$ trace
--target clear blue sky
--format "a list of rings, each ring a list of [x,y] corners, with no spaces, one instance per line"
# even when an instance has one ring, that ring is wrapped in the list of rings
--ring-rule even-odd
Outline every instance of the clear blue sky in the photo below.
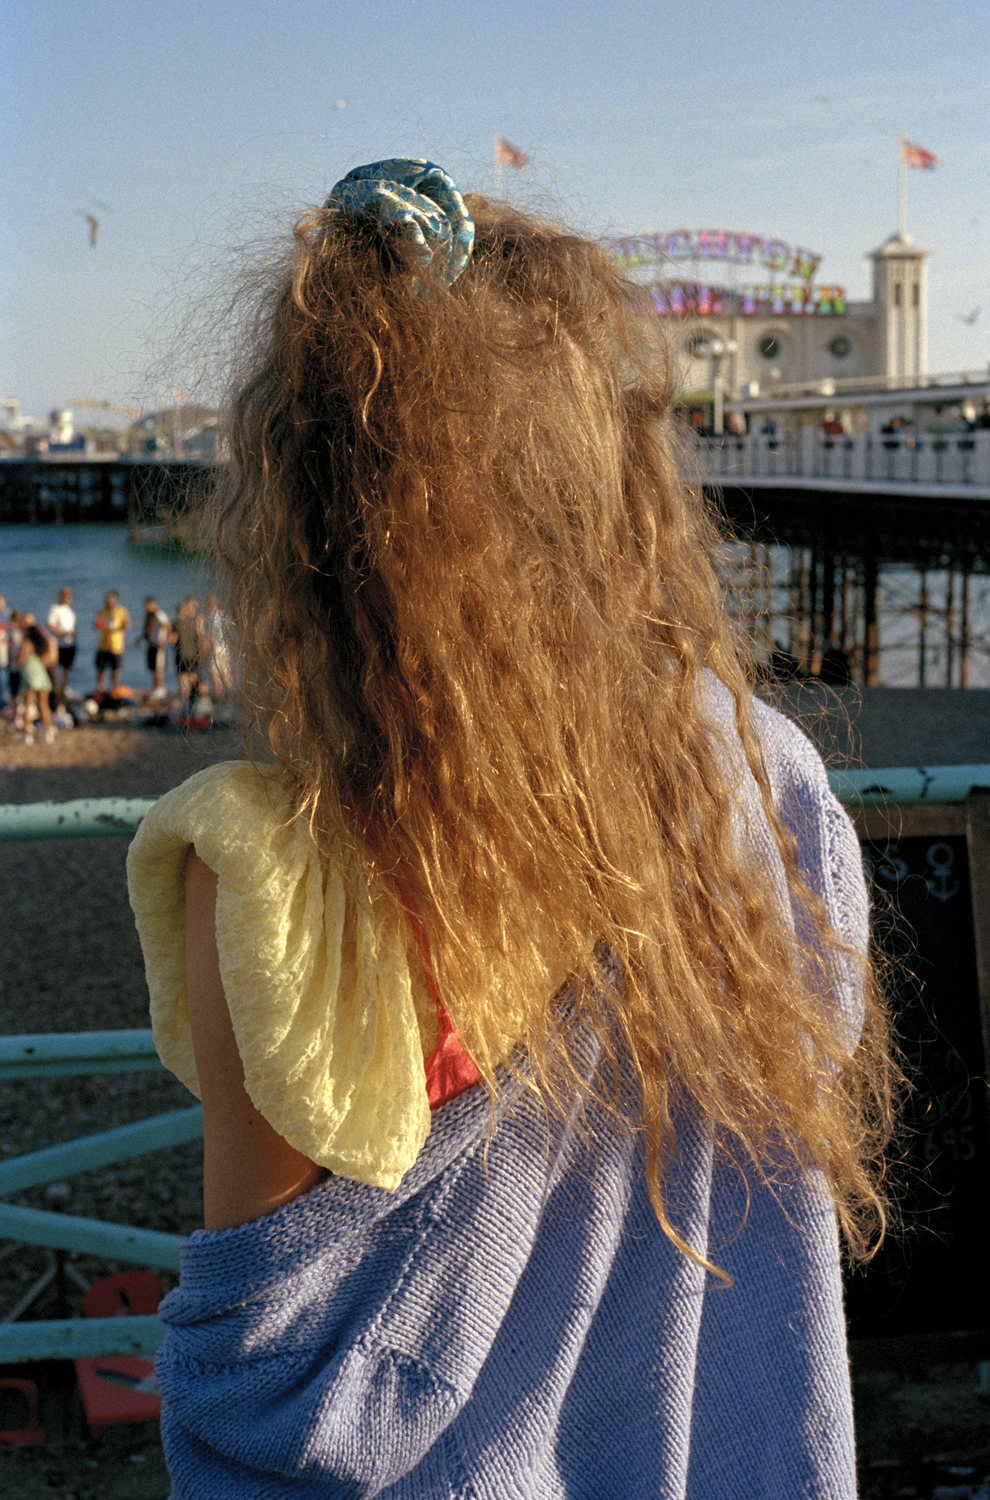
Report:
[[[17,396],[32,416],[81,397],[154,403],[195,378],[180,331],[186,303],[223,282],[233,246],[277,230],[353,165],[389,155],[428,156],[449,170],[464,189],[492,187],[492,134],[499,132],[533,159],[527,172],[505,174],[504,191],[596,234],[711,226],[774,235],[823,254],[818,280],[843,284],[852,298],[869,295],[865,256],[895,229],[898,143],[903,134],[942,158],[937,171],[908,173],[908,228],[930,255],[930,370],[986,369],[990,349],[990,35],[985,0],[839,0],[812,6],[710,3],[477,0],[130,0],[0,0],[3,168],[0,189],[0,395]],[[102,219],[97,248],[88,247],[87,211]]]

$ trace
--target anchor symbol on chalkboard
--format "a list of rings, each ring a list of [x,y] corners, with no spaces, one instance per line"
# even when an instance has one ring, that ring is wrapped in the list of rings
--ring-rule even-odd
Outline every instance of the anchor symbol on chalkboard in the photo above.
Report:
[[[890,884],[898,885],[907,878],[909,871],[908,864],[900,854],[899,845],[895,842],[886,842],[878,855],[867,855],[871,873]]]
[[[954,852],[950,845],[941,842],[931,845],[927,852],[927,859],[932,871],[926,882],[928,889],[932,896],[945,903],[960,890],[960,883],[957,879],[949,880],[954,862]]]

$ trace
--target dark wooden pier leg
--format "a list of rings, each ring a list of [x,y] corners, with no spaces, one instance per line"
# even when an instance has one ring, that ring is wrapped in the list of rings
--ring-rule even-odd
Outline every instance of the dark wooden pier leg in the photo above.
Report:
[[[878,686],[879,666],[879,646],[877,606],[879,567],[876,557],[865,557],[863,565],[863,633],[864,651],[863,674],[865,686]]]

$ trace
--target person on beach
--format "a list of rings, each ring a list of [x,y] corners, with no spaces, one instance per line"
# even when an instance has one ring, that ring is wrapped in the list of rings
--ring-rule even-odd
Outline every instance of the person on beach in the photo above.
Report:
[[[60,703],[64,701],[76,652],[76,614],[72,607],[73,594],[70,587],[61,587],[57,602],[51,606],[47,619],[47,629],[56,640],[58,649],[58,659],[55,671],[55,687]]]
[[[160,699],[165,697],[164,677],[167,647],[173,637],[172,627],[168,616],[158,605],[154,597],[150,596],[145,599],[144,625],[137,644],[145,644],[147,666],[153,681],[153,698]]]
[[[10,645],[10,617],[11,613],[7,606],[6,598],[0,594],[0,708],[5,705],[9,689]]]
[[[183,1244],[180,1286],[161,1303],[162,1434],[176,1500],[266,1495],[652,1500],[850,1500],[855,1474],[837,1223],[853,1258],[867,1254],[885,1220],[876,1162],[890,1117],[884,1009],[867,962],[867,899],[857,838],[805,736],[750,693],[747,662],[720,598],[711,560],[719,539],[702,501],[677,472],[669,358],[647,298],[593,242],[481,197],[463,198],[447,174],[427,161],[390,160],[355,169],[298,222],[258,307],[225,419],[229,461],[203,504],[245,688],[269,757],[212,766],[159,800],[129,850],[129,879],[161,1059],[203,1101],[205,1227]]]
[[[95,661],[97,676],[96,693],[102,695],[106,673],[110,672],[110,689],[111,693],[119,687],[121,669],[126,646],[126,633],[132,627],[129,611],[118,603],[118,594],[114,591],[106,593],[103,611],[95,618],[94,627],[99,633]]]
[[[209,676],[210,691],[213,702],[218,702],[228,694],[232,683],[230,653],[223,614],[216,594],[211,593],[204,599],[203,614],[204,666]]]
[[[176,664],[181,699],[187,701],[190,713],[194,710],[200,687],[200,671],[205,649],[204,626],[197,599],[190,594],[179,605],[176,612],[174,639]]]
[[[34,743],[33,725],[36,717],[41,719],[45,742],[49,744],[54,743],[55,733],[51,717],[50,696],[54,688],[47,663],[57,661],[55,643],[33,622],[25,626],[18,661],[20,675],[19,690],[18,717],[23,721],[24,743],[30,745]]]
[[[17,709],[21,675],[19,660],[23,643],[25,622],[22,612],[15,608],[10,610],[7,625],[8,677],[9,696],[15,705],[15,727],[23,728],[22,714]]]

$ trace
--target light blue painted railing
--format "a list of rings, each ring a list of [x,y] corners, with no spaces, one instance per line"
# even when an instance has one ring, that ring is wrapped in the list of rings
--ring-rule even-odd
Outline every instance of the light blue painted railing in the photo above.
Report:
[[[970,795],[990,792],[990,765],[911,767],[875,770],[829,771],[829,781],[834,794],[849,808],[890,805],[899,807],[927,803],[937,804],[963,801]]]
[[[46,838],[113,836],[130,836],[135,832],[141,820],[154,804],[155,799],[106,798],[0,806],[0,841]]]
[[[0,1164],[0,1198],[33,1186],[194,1139],[202,1134],[202,1110],[196,1106],[29,1153]],[[178,1271],[180,1236],[0,1202],[0,1238]],[[159,1070],[150,1030],[0,1037],[0,1079]],[[164,1332],[157,1316],[120,1318],[55,1320],[0,1324],[0,1362],[154,1352]],[[975,792],[990,791],[990,765],[830,772],[830,782],[837,796],[849,806],[934,804],[961,801]],[[0,806],[0,840],[132,835],[155,799],[87,799],[72,802]]]
[[[202,1109],[197,1105],[14,1157],[0,1164],[0,1198],[36,1186],[201,1137]],[[178,1272],[180,1235],[0,1202],[0,1238]],[[50,1034],[0,1038],[0,1079],[43,1077],[160,1069],[150,1030],[76,1034]],[[164,1332],[157,1316],[123,1318],[52,1320],[0,1324],[0,1364],[41,1359],[154,1352]]]
[[[197,1105],[26,1154],[0,1163],[0,1200],[26,1189],[194,1139],[202,1135],[202,1109]],[[182,1236],[52,1211],[23,1207],[0,1201],[0,1238],[177,1272]],[[161,1070],[150,1029],[72,1034],[47,1034],[0,1037],[0,1080]],[[155,1352],[165,1330],[156,1315],[119,1318],[46,1320],[0,1324],[0,1363]],[[70,802],[0,807],[0,840],[132,835],[155,799],[87,799]]]

